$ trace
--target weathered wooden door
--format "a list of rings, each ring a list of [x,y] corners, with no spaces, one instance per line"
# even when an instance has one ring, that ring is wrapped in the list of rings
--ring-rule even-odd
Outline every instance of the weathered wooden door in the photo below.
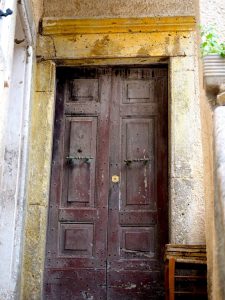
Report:
[[[146,299],[163,299],[163,270],[162,265],[163,249],[168,237],[167,169],[167,70],[163,67],[115,67],[111,68],[64,68],[58,69],[57,91],[50,200],[44,285],[44,299],[97,299],[119,300]]]

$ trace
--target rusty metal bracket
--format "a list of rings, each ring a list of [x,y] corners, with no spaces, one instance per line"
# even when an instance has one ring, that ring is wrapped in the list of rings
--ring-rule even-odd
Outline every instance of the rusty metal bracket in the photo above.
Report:
[[[92,157],[82,157],[68,156],[67,158],[66,156],[67,163],[70,165],[74,165],[74,162],[78,160],[82,160],[86,163],[90,164],[91,160],[95,159]]]
[[[0,12],[0,18],[5,17],[6,17],[13,14],[13,11],[12,10],[8,8],[8,10],[7,8],[5,12],[4,13],[1,9]]]
[[[144,162],[142,163],[146,164],[152,159],[150,158],[142,158],[138,159],[132,159],[124,160],[125,163],[128,167],[131,163],[136,162]]]

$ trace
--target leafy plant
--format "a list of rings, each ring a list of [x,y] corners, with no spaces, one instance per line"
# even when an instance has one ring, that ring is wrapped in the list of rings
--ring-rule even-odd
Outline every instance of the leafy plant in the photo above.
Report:
[[[221,42],[221,39],[219,35],[213,27],[201,27],[201,36],[202,42],[200,46],[201,50],[202,56],[204,56],[212,54],[218,54],[223,57],[225,57],[225,41]]]

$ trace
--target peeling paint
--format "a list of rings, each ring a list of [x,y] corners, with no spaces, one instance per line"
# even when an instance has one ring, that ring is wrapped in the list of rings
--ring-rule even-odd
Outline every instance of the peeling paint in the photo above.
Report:
[[[81,291],[83,299],[88,300],[93,300],[94,298],[94,296],[90,295],[90,293],[86,291],[82,291],[82,293]]]
[[[127,290],[135,289],[136,288],[136,284],[133,284],[131,283],[127,285],[123,288]]]

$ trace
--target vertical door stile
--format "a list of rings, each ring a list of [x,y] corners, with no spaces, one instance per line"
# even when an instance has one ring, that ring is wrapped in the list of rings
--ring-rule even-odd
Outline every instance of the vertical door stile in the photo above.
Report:
[[[119,257],[118,244],[119,246],[119,235],[118,228],[117,224],[119,223],[119,210],[120,200],[119,198],[121,170],[120,159],[118,150],[121,146],[120,141],[121,132],[120,123],[120,115],[119,106],[117,104],[120,100],[122,89],[121,91],[121,86],[120,79],[119,75],[114,72],[112,74],[112,93],[110,107],[110,150],[109,154],[110,160],[110,170],[109,174],[110,182],[109,201],[109,207],[108,236],[108,271],[110,270],[111,266],[111,262]],[[119,179],[119,181],[114,183],[112,180],[113,176],[117,176]],[[110,276],[110,272],[108,272],[108,276]],[[106,288],[110,289],[110,285]],[[109,279],[106,281],[109,282]]]
[[[107,288],[107,237],[108,215],[108,201],[109,179],[109,112],[110,108],[109,107],[111,96],[111,69],[107,68],[104,73],[100,77],[101,95],[101,109],[99,121],[99,126],[100,130],[99,135],[99,141],[97,149],[99,166],[98,169],[98,175],[96,184],[98,185],[99,189],[99,207],[101,208],[102,214],[98,215],[99,223],[99,229],[102,236],[99,242],[104,244],[104,250],[103,257],[104,255],[105,277],[105,291]]]

